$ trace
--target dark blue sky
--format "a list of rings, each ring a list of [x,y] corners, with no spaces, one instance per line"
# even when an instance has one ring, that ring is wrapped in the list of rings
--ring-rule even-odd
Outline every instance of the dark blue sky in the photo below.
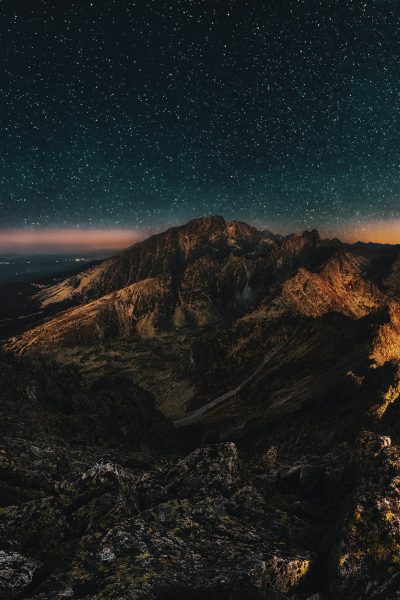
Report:
[[[400,2],[392,1],[277,0],[268,2],[208,0],[100,1],[17,1],[0,4],[1,57],[0,100],[1,137],[0,156],[0,227],[90,226],[95,227],[151,227],[180,222],[199,215],[216,213],[287,229],[318,226],[337,230],[344,226],[397,220],[400,214]]]

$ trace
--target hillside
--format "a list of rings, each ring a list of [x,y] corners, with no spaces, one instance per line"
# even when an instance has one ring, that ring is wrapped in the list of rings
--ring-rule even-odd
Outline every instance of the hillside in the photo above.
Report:
[[[324,377],[327,387],[344,379],[349,369],[365,368],[369,363],[379,365],[399,358],[399,295],[396,285],[400,248],[393,246],[367,245],[346,245],[337,240],[324,240],[314,231],[283,238],[239,222],[226,222],[221,216],[196,220],[154,236],[91,268],[54,284],[41,287],[33,301],[44,316],[41,324],[8,341],[5,348],[20,353],[32,352],[53,355],[63,362],[76,365],[91,379],[105,372],[129,374],[155,395],[159,407],[172,418],[201,422],[215,412],[213,407],[218,405],[218,414],[234,401],[237,411],[256,381],[260,381],[255,402],[265,405],[264,397],[276,394],[268,385],[276,363],[285,364],[286,356],[291,355],[291,368],[305,363],[305,374],[311,368],[310,378],[304,380],[297,402],[323,392],[312,372],[322,372],[330,352],[331,320],[338,320],[338,339],[342,329],[348,336],[355,329],[364,331],[365,344],[362,348],[353,341],[329,358],[331,377]],[[284,374],[278,384],[274,376],[274,385],[282,396],[291,397],[290,378]],[[248,418],[245,399],[241,424]],[[227,394],[226,402],[214,400]],[[198,407],[209,405],[199,414]]]

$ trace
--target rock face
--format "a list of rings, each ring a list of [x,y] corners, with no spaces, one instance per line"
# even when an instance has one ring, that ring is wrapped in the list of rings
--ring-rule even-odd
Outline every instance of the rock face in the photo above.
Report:
[[[397,247],[376,245],[346,245],[336,240],[323,240],[315,231],[281,237],[236,221],[226,222],[221,216],[194,220],[152,237],[105,261],[64,280],[40,288],[34,298],[42,323],[5,342],[5,348],[18,353],[51,354],[61,361],[76,365],[95,380],[106,371],[128,374],[155,395],[159,407],[171,417],[192,422],[219,421],[218,428],[242,427],[251,418],[266,418],[275,407],[297,409],[298,405],[343,384],[349,371],[356,372],[370,364],[378,366],[400,358],[400,301],[396,284],[399,251]],[[332,336],[341,341],[343,348],[332,342]],[[249,397],[254,404],[249,411]]]
[[[392,575],[398,575],[400,534],[398,509],[399,504],[398,480],[400,472],[400,460],[399,449],[391,446],[391,437],[377,435],[370,432],[361,432],[351,468],[356,482],[348,505],[343,534],[338,546],[337,569],[337,578],[333,584],[339,588],[357,588],[363,584],[369,597],[376,597],[377,593],[384,597],[384,590],[392,584]],[[372,578],[374,583],[368,585]]]
[[[397,251],[396,257],[392,263],[384,280],[384,284],[385,290],[388,294],[395,298],[400,298],[400,251]]]
[[[316,273],[303,268],[299,269],[295,276],[285,281],[282,287],[282,298],[301,315],[312,317],[318,317],[331,312],[337,312],[350,317],[359,318],[364,317],[384,304],[384,300],[378,289],[369,281],[362,278],[362,272],[365,267],[365,260],[360,257],[355,257],[350,253],[338,252],[325,263],[321,271]]]
[[[29,593],[29,589],[35,586],[35,578],[40,577],[40,570],[42,566],[40,562],[30,559],[24,557],[15,552],[7,553],[0,551],[0,599],[7,600],[10,598],[20,598],[25,596]]]
[[[197,220],[158,235],[76,275],[36,290],[35,300],[41,322],[5,343],[6,352],[0,355],[0,599],[153,600],[338,600],[394,600],[400,597],[399,557],[400,543],[400,306],[397,247],[341,244],[338,240],[322,240],[316,231],[283,237],[215,217]]]
[[[33,329],[11,344],[14,349],[21,350],[32,349],[36,351],[59,346],[71,347],[128,338],[136,335],[147,337],[172,328],[199,327],[220,322],[230,316],[237,317],[258,304],[271,286],[300,266],[310,266],[333,253],[338,243],[320,240],[318,235],[293,236],[286,240],[263,233],[244,223],[226,221],[221,217],[212,217],[193,221],[184,226],[171,229],[142,242],[114,257],[79,274],[43,289],[34,297],[42,310],[61,311],[58,316]],[[65,311],[71,304],[80,306]]]

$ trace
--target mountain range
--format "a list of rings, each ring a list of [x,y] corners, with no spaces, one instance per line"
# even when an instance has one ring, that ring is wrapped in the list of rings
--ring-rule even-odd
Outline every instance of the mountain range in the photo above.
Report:
[[[400,590],[400,446],[399,393],[400,389],[400,245],[346,244],[337,239],[322,239],[316,230],[284,236],[220,217],[200,218],[153,236],[105,260],[71,274],[16,286],[1,286],[3,313],[0,323],[3,351],[0,361],[3,442],[0,451],[0,506],[0,598],[55,598],[216,599],[265,598],[311,600],[399,598]]]

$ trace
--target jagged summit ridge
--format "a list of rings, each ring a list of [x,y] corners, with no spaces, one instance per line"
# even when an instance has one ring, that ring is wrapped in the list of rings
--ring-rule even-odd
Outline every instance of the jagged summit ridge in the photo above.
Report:
[[[50,286],[38,294],[38,300],[45,305],[61,303],[80,298],[87,300],[122,288],[149,277],[166,275],[202,257],[223,258],[230,254],[256,256],[274,248],[280,247],[287,238],[264,231],[260,231],[244,222],[235,220],[227,221],[220,215],[195,219],[182,226],[173,227],[134,245],[115,256],[54,286]],[[317,244],[321,241],[318,235],[312,232],[305,232],[300,236],[288,236],[287,245],[299,250],[307,244]]]
[[[265,233],[241,221],[228,221],[219,216],[196,219],[180,227],[175,227],[156,235],[81,273],[40,290],[35,299],[43,309],[59,305],[60,316],[29,332],[21,339],[26,346],[32,348],[45,344],[59,344],[70,345],[100,342],[109,338],[128,337],[136,333],[145,336],[151,336],[164,329],[206,325],[216,323],[230,315],[239,315],[258,304],[273,283],[284,279],[300,265],[311,266],[319,254],[329,256],[334,250],[335,246],[313,234],[285,238]],[[64,310],[69,304],[80,307]]]
[[[260,307],[269,305],[272,311],[279,307],[309,318],[333,312],[356,318],[360,318],[387,305],[384,286],[395,290],[396,260],[386,273],[379,273],[381,284],[367,274],[379,256],[379,248],[374,252],[342,244],[337,240],[323,240],[316,229],[284,237],[261,231],[242,221],[226,221],[221,215],[196,219],[155,235],[80,273],[40,290],[34,299],[44,311],[49,308],[58,315],[12,341],[9,347],[19,350],[47,348],[57,346],[91,345],[134,336],[153,337],[159,332],[190,327],[201,327],[236,319]]]

